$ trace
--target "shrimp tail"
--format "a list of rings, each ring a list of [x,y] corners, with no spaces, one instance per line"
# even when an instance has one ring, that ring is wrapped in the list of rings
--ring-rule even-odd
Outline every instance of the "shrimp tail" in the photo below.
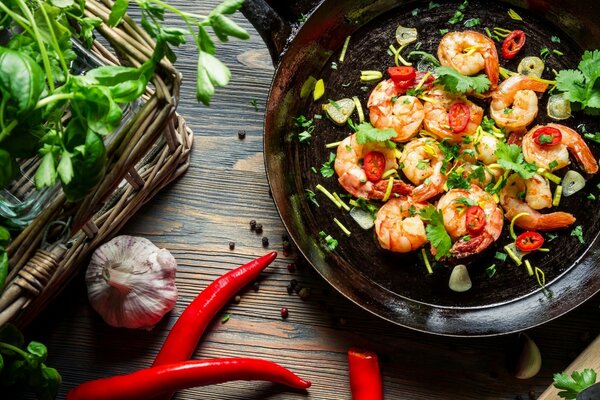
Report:
[[[564,212],[554,212],[546,214],[537,213],[537,215],[523,216],[516,220],[515,223],[518,227],[528,230],[538,230],[542,231],[558,229],[567,227],[573,224],[577,220],[572,214]]]
[[[417,187],[413,190],[411,195],[414,201],[418,202],[422,202],[432,198],[442,192],[446,179],[443,175],[434,173],[430,178],[431,182],[427,184],[423,184]]]
[[[498,84],[499,78],[499,69],[498,58],[496,50],[495,49],[495,45],[493,45],[493,53],[496,53],[495,56],[491,55],[485,58],[485,68],[486,74],[491,83],[490,90],[495,90]]]
[[[480,235],[468,238],[470,240],[465,240],[462,238],[454,243],[450,251],[454,256],[456,258],[463,258],[479,253],[488,247],[492,243],[495,241],[494,237],[488,233],[484,231]]]
[[[369,196],[370,199],[379,200],[383,199],[388,188],[388,184],[389,184],[387,180],[381,180],[373,184],[372,190]],[[393,194],[408,195],[413,192],[414,188],[413,186],[405,182],[398,180],[394,180],[392,187],[391,193]]]

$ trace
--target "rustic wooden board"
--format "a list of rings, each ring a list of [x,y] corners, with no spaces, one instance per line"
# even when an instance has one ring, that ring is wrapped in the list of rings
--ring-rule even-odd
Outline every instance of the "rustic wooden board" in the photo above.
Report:
[[[232,69],[233,77],[229,87],[219,90],[210,109],[196,104],[194,92],[195,50],[189,45],[178,50],[178,66],[185,78],[179,109],[196,135],[191,166],[187,174],[160,194],[126,226],[125,233],[145,236],[157,244],[172,251],[179,264],[177,283],[181,294],[175,310],[151,331],[132,331],[108,327],[89,306],[82,277],[75,280],[56,303],[45,312],[28,332],[29,338],[43,341],[49,348],[48,364],[59,369],[63,377],[60,399],[71,388],[84,381],[132,371],[150,365],[174,321],[193,297],[219,275],[264,253],[260,236],[270,237],[270,249],[281,250],[281,235],[285,233],[270,196],[262,160],[262,125],[264,106],[273,72],[266,48],[253,28],[238,14],[234,18],[252,33],[248,42],[233,41],[219,48],[217,53]],[[311,268],[299,265],[296,272],[290,273],[285,266],[295,258],[281,255],[264,275],[258,293],[250,289],[242,293],[242,303],[231,305],[221,313],[232,315],[228,323],[214,322],[195,353],[195,358],[245,356],[260,357],[280,363],[314,382],[308,393],[293,392],[271,384],[238,382],[179,392],[176,399],[350,399],[345,351],[351,346],[363,346],[380,353],[386,399],[437,400],[527,399],[530,391],[539,394],[551,383],[552,374],[565,368],[600,332],[599,296],[562,318],[527,332],[540,346],[543,358],[542,372],[533,379],[522,382],[512,377],[507,356],[514,347],[516,335],[493,338],[467,339],[446,338],[414,332],[382,321],[352,304],[330,289]],[[173,4],[193,13],[206,14],[219,0],[199,2],[171,0]],[[286,293],[286,286],[293,277],[313,291],[307,302]],[[248,223],[252,218],[264,225],[263,235],[257,235],[249,230]],[[281,306],[289,307],[290,317],[284,322],[280,317]],[[239,140],[237,133],[239,129],[247,130],[246,140]],[[236,242],[235,251],[228,250],[230,240]],[[10,398],[32,398],[18,394]],[[251,103],[256,99],[258,111]]]

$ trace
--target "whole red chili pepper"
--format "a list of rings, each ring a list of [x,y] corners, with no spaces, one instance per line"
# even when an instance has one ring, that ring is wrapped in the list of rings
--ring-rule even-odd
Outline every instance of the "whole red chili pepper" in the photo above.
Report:
[[[224,358],[187,361],[163,365],[140,370],[129,374],[100,379],[82,384],[69,391],[66,400],[146,400],[158,395],[188,388],[215,384],[237,380],[259,380],[273,382],[300,389],[310,388],[311,383],[302,379],[287,369],[270,361],[246,358]]]
[[[221,308],[225,306],[231,298],[247,285],[257,278],[260,273],[276,258],[278,252],[271,252],[229,272],[218,278],[199,294],[196,298],[184,311],[178,319],[166,339],[153,364],[155,366],[186,360],[190,358],[207,326]]]
[[[377,355],[372,352],[351,347],[348,351],[350,382],[352,396],[352,400],[383,400],[383,389]]]

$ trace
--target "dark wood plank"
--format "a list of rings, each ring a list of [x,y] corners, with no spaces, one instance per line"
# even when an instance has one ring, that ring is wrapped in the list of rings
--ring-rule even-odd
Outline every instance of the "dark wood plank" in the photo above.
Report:
[[[261,236],[270,237],[270,249],[281,250],[281,236],[285,232],[269,194],[262,159],[262,125],[264,106],[273,72],[266,49],[256,32],[239,14],[234,19],[251,32],[252,38],[248,42],[233,41],[220,47],[217,53],[232,68],[233,76],[230,86],[219,90],[209,109],[197,104],[194,91],[195,51],[190,44],[178,50],[178,66],[185,78],[179,109],[197,135],[191,164],[187,174],[156,197],[124,229],[125,233],[144,236],[173,252],[179,264],[177,282],[180,294],[176,308],[151,331],[132,331],[108,327],[89,306],[82,277],[75,280],[58,301],[42,315],[28,332],[31,338],[46,342],[50,352],[48,364],[59,369],[63,377],[60,398],[69,389],[87,380],[133,371],[150,365],[176,318],[195,296],[219,275],[264,253]],[[296,260],[293,254],[287,257],[281,255],[263,275],[258,292],[244,290],[241,303],[228,306],[220,315],[231,314],[230,320],[223,324],[217,317],[193,357],[259,357],[278,362],[314,382],[308,393],[294,392],[266,383],[237,382],[179,392],[176,399],[349,399],[346,352],[350,346],[364,346],[380,353],[387,399],[448,400],[514,399],[517,394],[526,398],[529,391],[541,393],[550,382],[552,374],[564,368],[599,332],[598,297],[566,316],[528,332],[540,346],[544,361],[541,373],[529,381],[519,381],[512,376],[507,355],[514,347],[515,335],[493,338],[467,339],[445,338],[411,331],[379,320],[338,295],[312,270],[300,263],[296,272],[290,274],[285,265]],[[172,0],[173,4],[191,12],[207,13],[219,0],[199,2]],[[286,293],[286,286],[292,277],[311,289],[312,296],[306,301]],[[262,236],[251,232],[248,226],[249,219],[255,219],[265,226]],[[281,306],[289,307],[290,317],[284,322],[280,317]],[[241,128],[247,131],[246,140],[239,140],[237,133]],[[228,250],[229,241],[236,242],[235,251]],[[257,100],[258,111],[249,103]]]

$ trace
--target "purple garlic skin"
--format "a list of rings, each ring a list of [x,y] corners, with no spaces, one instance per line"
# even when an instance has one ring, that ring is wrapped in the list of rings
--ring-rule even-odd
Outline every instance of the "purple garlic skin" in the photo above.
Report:
[[[168,250],[159,248],[145,238],[124,235],[116,237],[98,248],[93,254],[85,276],[89,300],[93,308],[100,314],[107,324],[115,327],[138,328],[151,328],[168,312],[175,306],[177,298],[177,289],[175,283],[177,264],[175,259]]]

